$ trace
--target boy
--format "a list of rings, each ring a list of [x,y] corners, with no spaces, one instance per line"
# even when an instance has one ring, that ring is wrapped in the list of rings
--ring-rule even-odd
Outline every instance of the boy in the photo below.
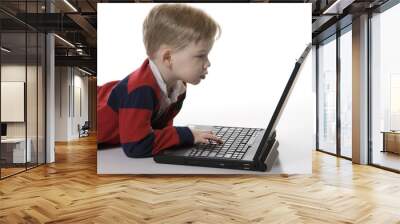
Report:
[[[136,158],[149,157],[158,153],[162,150],[175,146],[192,145],[196,143],[207,143],[211,141],[222,142],[219,138],[210,132],[195,130],[185,127],[173,127],[173,119],[181,109],[186,93],[186,82],[195,85],[206,77],[207,69],[210,65],[208,54],[212,47],[217,34],[220,35],[220,27],[214,20],[201,10],[186,5],[176,4],[165,4],[154,7],[148,14],[143,24],[143,38],[148,58],[143,63],[141,67],[122,80],[110,82],[98,88],[98,104],[97,108],[98,116],[98,131],[97,140],[99,144],[121,144],[126,156]]]

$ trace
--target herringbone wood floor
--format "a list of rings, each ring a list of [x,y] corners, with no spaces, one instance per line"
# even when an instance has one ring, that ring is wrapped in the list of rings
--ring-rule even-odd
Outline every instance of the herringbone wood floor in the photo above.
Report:
[[[40,167],[4,180],[0,181],[0,223],[180,223],[374,223],[400,223],[400,175],[372,167],[355,165],[348,161],[318,152],[313,153],[313,175],[286,175],[264,176],[238,175],[231,176],[195,175],[178,176],[174,175],[162,176],[128,175],[109,175],[97,176],[96,171],[96,151],[95,138],[91,137],[67,144],[56,144],[56,163]]]

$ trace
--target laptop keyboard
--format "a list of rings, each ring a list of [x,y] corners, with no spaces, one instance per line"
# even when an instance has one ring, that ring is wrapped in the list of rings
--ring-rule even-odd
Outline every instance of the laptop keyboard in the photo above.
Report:
[[[251,138],[253,134],[255,134],[254,139],[262,129],[250,128],[221,127],[214,126],[212,132],[223,141],[223,144],[214,143],[206,144],[203,143],[197,144],[195,146],[189,154],[190,157],[198,157],[219,158],[223,159],[225,158],[230,159],[234,159],[241,160],[245,154],[250,147],[247,143],[248,143]]]

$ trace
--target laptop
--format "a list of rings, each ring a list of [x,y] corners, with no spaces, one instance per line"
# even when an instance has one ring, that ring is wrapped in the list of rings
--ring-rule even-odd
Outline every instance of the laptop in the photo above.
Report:
[[[154,161],[159,163],[198,166],[233,169],[260,171],[269,171],[272,167],[278,156],[278,149],[279,143],[276,138],[276,133],[275,129],[279,121],[281,115],[287,102],[303,62],[311,49],[311,42],[303,52],[300,57],[296,62],[293,70],[275,109],[270,121],[266,129],[237,127],[213,126],[205,126],[197,125],[192,127],[202,130],[211,130],[217,136],[223,140],[223,144],[212,143],[206,144],[202,143],[189,147],[176,147],[161,151],[161,152],[153,157]]]

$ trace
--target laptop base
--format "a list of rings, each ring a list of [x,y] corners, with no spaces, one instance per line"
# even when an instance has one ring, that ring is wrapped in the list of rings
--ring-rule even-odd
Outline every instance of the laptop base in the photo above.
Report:
[[[188,157],[184,156],[169,156],[164,154],[156,155],[153,160],[158,163],[172,164],[177,165],[184,165],[197,166],[218,168],[235,169],[242,170],[263,171],[263,172],[271,170],[272,167],[277,159],[279,153],[277,149],[279,145],[278,141],[275,140],[270,149],[268,153],[264,162],[259,161],[259,162],[254,161],[238,160],[222,159],[212,158],[214,159],[206,158],[192,158],[188,159]]]

